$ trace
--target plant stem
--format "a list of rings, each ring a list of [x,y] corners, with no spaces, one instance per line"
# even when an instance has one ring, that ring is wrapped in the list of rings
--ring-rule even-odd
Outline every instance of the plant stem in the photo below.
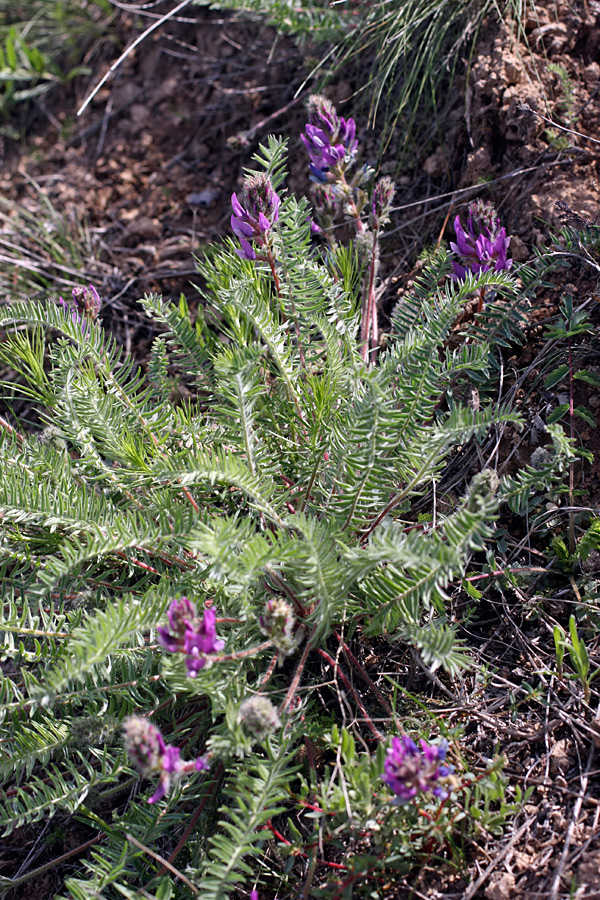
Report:
[[[312,646],[312,640],[316,630],[316,625],[306,643],[305,647],[293,678],[283,701],[279,708],[278,712],[283,714],[291,702],[297,689],[302,673]]]
[[[570,434],[571,442],[573,442],[575,437],[574,416],[574,380],[571,337],[568,337],[568,344],[569,388],[569,414]],[[569,513],[569,550],[571,554],[575,553],[576,546],[575,535],[575,523],[574,514],[571,510]],[[572,510],[574,504],[574,464],[572,460],[569,465],[569,504]]]
[[[335,675],[340,677],[354,698],[357,705],[364,716],[365,722],[377,740],[383,742],[385,739],[382,733],[377,729],[368,713],[357,692],[345,674],[336,661],[325,651],[319,648],[318,653],[333,667]]]
[[[375,298],[375,278],[378,261],[378,225],[373,228],[373,242],[370,257],[369,274],[367,292],[363,302],[363,307],[361,317],[361,350],[364,363],[368,362],[370,349],[375,349],[378,341],[377,306]]]

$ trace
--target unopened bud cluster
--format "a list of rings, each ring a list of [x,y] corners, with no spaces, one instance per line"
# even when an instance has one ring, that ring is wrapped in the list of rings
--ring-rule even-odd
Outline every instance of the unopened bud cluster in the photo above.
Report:
[[[282,726],[277,710],[266,696],[258,694],[244,700],[240,707],[239,714],[239,720],[244,727],[256,740],[261,741]]]
[[[259,625],[261,630],[271,641],[275,648],[285,655],[293,653],[297,645],[297,640],[294,634],[294,629],[296,621],[292,607],[284,600],[280,598],[273,598],[266,603],[263,613],[259,618]]]
[[[385,176],[377,181],[373,192],[371,218],[373,227],[378,228],[385,224],[389,221],[389,215],[395,191],[395,185],[391,178]]]

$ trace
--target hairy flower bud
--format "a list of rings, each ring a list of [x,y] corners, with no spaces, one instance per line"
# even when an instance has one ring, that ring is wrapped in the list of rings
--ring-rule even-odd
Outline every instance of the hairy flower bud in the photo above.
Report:
[[[281,723],[276,709],[270,700],[262,695],[258,694],[244,700],[240,707],[239,714],[239,720],[244,727],[256,740],[261,741],[280,727]]]
[[[88,316],[93,320],[97,318],[101,308],[102,302],[96,288],[91,284],[87,287],[75,287],[72,291],[72,297],[76,308],[84,314]]]
[[[145,717],[137,716],[129,716],[123,723],[124,742],[125,748],[142,775],[148,776],[160,771],[162,767],[162,759],[167,749],[159,729]]]
[[[339,120],[333,103],[322,95],[318,94],[314,94],[309,97],[308,104],[308,119],[310,124],[321,129],[328,135],[330,139],[337,135],[339,127]]]
[[[379,227],[384,224],[389,220],[389,214],[394,194],[396,189],[393,180],[387,176],[383,176],[376,184],[373,192],[372,207],[372,223],[373,227]]]
[[[539,446],[533,451],[530,458],[530,464],[534,469],[539,470],[546,468],[552,463],[553,455],[547,448]]]
[[[257,219],[261,212],[271,221],[275,221],[274,216],[278,212],[279,202],[279,198],[275,192],[271,181],[269,177],[266,173],[257,173],[246,178],[244,182],[244,191],[249,212]]]
[[[293,633],[296,620],[291,606],[284,600],[280,598],[273,598],[266,603],[263,613],[259,618],[259,625],[262,632],[269,637],[274,646],[285,655],[289,655],[295,650],[297,643]]]
[[[88,748],[91,746],[99,746],[112,743],[119,724],[118,720],[110,716],[105,717],[101,716],[88,716],[74,718],[71,723],[71,739],[74,745],[83,748]]]
[[[322,215],[329,217],[333,217],[336,213],[339,201],[335,188],[331,186],[318,184],[314,186],[312,194],[314,201],[315,211]]]
[[[125,749],[143,776],[148,777],[158,774],[159,778],[157,789],[147,802],[154,803],[161,799],[169,790],[172,784],[178,780],[184,773],[207,770],[210,766],[206,758],[202,757],[185,764],[180,758],[180,748],[166,745],[158,728],[147,719],[140,716],[130,716],[123,722],[124,741]]]
[[[491,469],[485,469],[473,477],[468,489],[467,508],[476,513],[480,508],[482,503],[485,503],[496,494],[499,486],[499,479],[497,473]]]

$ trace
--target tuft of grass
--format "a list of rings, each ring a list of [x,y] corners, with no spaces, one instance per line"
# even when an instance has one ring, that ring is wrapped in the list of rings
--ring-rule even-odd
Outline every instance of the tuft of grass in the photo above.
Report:
[[[16,3],[11,0],[0,0],[0,132],[6,136],[19,139],[19,131],[9,121],[16,108],[46,93],[58,84],[69,82],[78,75],[90,72],[82,64],[89,47],[105,31],[111,11],[109,0],[97,0],[83,4],[74,0],[26,0]]]
[[[36,194],[35,210],[31,210],[6,198],[0,198],[0,297],[25,299],[46,297],[50,294],[60,294],[89,281],[97,281],[102,266],[98,259],[98,246],[86,220],[73,211],[68,216],[56,207],[37,183],[30,180]]]

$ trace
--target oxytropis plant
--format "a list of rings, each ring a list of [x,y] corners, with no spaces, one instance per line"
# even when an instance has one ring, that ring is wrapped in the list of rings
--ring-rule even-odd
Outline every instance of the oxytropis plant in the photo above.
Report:
[[[359,662],[351,646],[377,638],[411,650],[426,670],[455,675],[471,661],[446,613],[448,586],[463,578],[472,556],[492,538],[498,504],[558,478],[571,449],[557,437],[542,472],[530,468],[500,483],[485,469],[429,521],[417,523],[414,502],[426,503],[456,445],[481,440],[495,423],[519,423],[510,409],[446,402],[451,386],[486,376],[491,349],[480,339],[450,350],[444,342],[471,292],[492,289],[517,298],[518,285],[505,268],[487,267],[454,281],[449,255],[442,249],[393,315],[388,341],[375,358],[376,238],[389,210],[393,187],[381,180],[369,196],[348,173],[356,147],[355,126],[316,97],[305,137],[313,175],[362,232],[366,209],[373,237],[366,289],[353,255],[339,242],[316,246],[309,203],[285,192],[285,143],[272,138],[255,158],[257,167],[233,201],[233,240],[224,241],[199,266],[206,302],[193,324],[186,306],[146,295],[142,306],[163,334],[154,339],[146,377],[99,324],[100,300],[90,287],[66,302],[20,302],[0,307],[1,353],[16,373],[12,390],[23,393],[39,424],[28,431],[15,419],[0,418],[0,490],[4,657],[11,663],[0,679],[0,714],[4,720],[1,772],[7,791],[0,807],[4,832],[50,817],[78,813],[97,834],[92,852],[65,885],[73,898],[174,895],[182,883],[205,900],[219,900],[262,883],[284,890],[287,879],[302,880],[308,897],[318,870],[373,894],[365,873],[389,879],[388,861],[397,850],[407,861],[444,843],[460,818],[467,830],[472,792],[499,790],[488,772],[470,778],[457,734],[439,734],[438,724],[405,735],[396,723],[397,707]],[[344,859],[339,843],[359,834],[365,851]],[[189,403],[171,401],[173,372],[184,383]],[[338,727],[348,714],[356,716],[353,734]],[[359,694],[349,668],[362,679],[366,695]],[[326,762],[322,778],[315,762],[317,750]],[[325,230],[324,205],[314,211]]]

